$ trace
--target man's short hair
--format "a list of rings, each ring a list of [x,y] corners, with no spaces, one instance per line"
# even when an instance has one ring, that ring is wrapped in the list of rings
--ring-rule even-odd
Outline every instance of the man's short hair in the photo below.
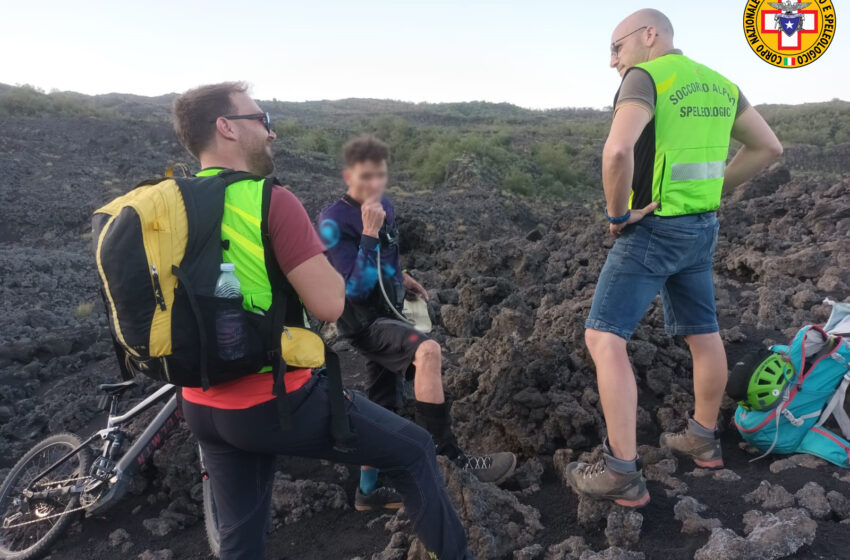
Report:
[[[248,88],[247,84],[243,82],[225,82],[216,84],[204,85],[187,91],[175,99],[173,107],[173,122],[175,131],[179,141],[194,157],[199,158],[200,153],[204,151],[215,136],[217,118],[230,114],[235,110],[231,97],[233,94],[246,92]]]
[[[379,163],[389,160],[389,150],[386,144],[372,135],[362,135],[347,142],[343,148],[343,158],[346,167],[352,167],[357,164],[369,161],[380,164]]]

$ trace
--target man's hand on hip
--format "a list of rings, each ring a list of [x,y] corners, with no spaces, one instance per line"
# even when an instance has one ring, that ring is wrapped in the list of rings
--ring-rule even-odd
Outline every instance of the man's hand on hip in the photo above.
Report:
[[[609,230],[613,235],[618,236],[622,233],[622,231],[626,226],[637,222],[643,219],[647,215],[652,213],[658,206],[658,202],[653,202],[642,209],[636,210],[631,210],[629,219],[627,222],[620,224],[609,224]]]

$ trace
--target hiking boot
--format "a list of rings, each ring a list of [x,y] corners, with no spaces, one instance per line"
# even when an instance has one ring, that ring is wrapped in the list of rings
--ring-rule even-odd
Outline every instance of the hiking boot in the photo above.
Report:
[[[630,473],[622,473],[609,468],[606,462],[604,453],[602,458],[595,463],[571,462],[565,469],[565,478],[576,493],[600,500],[612,500],[617,504],[625,507],[636,508],[646,505],[650,500],[650,496],[646,486],[646,481],[640,469]]]
[[[468,471],[475,475],[482,482],[492,482],[496,484],[502,483],[514,473],[517,461],[516,457],[513,453],[507,452],[499,452],[486,455],[476,455],[462,454],[456,457],[454,461],[460,468]]]
[[[691,457],[696,465],[705,468],[720,468],[724,466],[720,442],[715,432],[713,437],[708,437],[695,433],[700,429],[705,432],[704,428],[691,418],[688,418],[688,427],[684,430],[676,433],[666,432],[661,434],[659,443],[662,448],[667,447],[679,454]]]
[[[355,496],[355,509],[358,511],[369,511],[379,509],[385,509],[396,510],[401,508],[403,504],[401,496],[392,488],[387,486],[382,486],[376,487],[373,491],[368,494],[364,494],[358,485]]]

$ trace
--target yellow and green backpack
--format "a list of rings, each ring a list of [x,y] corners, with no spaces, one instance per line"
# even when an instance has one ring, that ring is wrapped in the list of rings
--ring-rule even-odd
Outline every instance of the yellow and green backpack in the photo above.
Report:
[[[273,181],[245,173],[225,170],[207,170],[197,177],[153,179],[142,184],[94,212],[93,227],[96,263],[102,292],[114,340],[124,354],[122,364],[127,370],[180,386],[204,388],[259,371],[271,371],[280,352],[280,336],[288,318],[303,313],[300,303],[278,269],[268,238],[266,219]],[[223,361],[216,350],[215,312],[227,306],[240,308],[246,318],[248,351],[239,360]],[[214,291],[221,263],[238,261],[237,274],[243,287],[242,299],[215,298]],[[234,206],[230,188],[252,194]],[[246,266],[246,253],[255,266]],[[265,290],[258,290],[255,285],[265,283]]]
[[[283,379],[286,370],[326,367],[331,393],[332,437],[340,448],[350,447],[354,439],[346,413],[338,358],[309,327],[303,305],[278,266],[269,235],[268,216],[274,180],[231,170],[214,168],[203,170],[193,177],[167,177],[146,181],[94,212],[93,223],[94,249],[102,294],[123,376],[130,377],[138,373],[179,386],[206,388],[255,373],[269,372],[274,375],[274,389],[283,427],[290,426],[289,406]],[[223,360],[218,351],[214,322],[217,311],[236,308],[245,318],[247,350],[238,360]],[[214,296],[222,262],[234,263],[242,299]]]

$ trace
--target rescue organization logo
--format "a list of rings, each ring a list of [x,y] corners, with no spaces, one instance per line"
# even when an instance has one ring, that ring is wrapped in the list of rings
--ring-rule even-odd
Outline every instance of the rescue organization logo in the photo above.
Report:
[[[782,2],[770,2],[766,0],[748,0],[744,11],[743,22],[745,36],[752,50],[767,63],[783,68],[793,68],[811,64],[823,55],[831,43],[836,30],[836,16],[832,0],[815,0],[800,2],[789,0]]]

